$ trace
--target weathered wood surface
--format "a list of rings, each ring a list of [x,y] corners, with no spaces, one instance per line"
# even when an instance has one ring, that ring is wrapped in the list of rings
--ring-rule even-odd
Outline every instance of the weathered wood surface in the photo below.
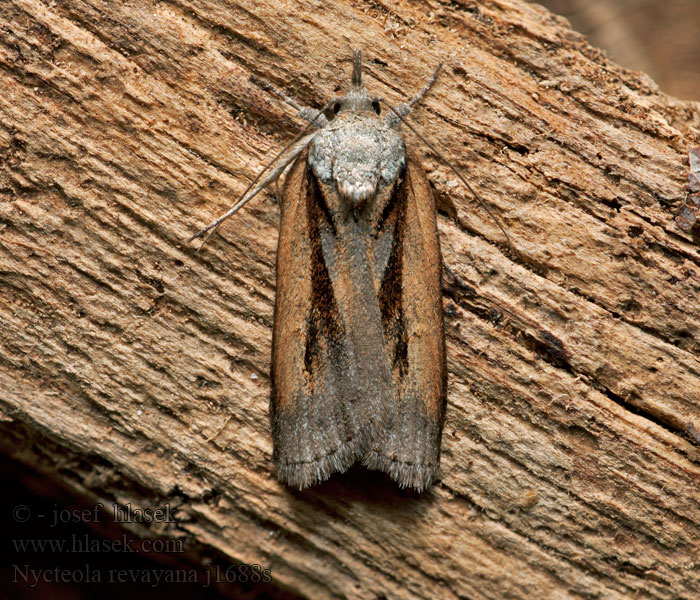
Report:
[[[0,6],[0,398],[5,451],[31,462],[41,455],[42,467],[91,497],[147,505],[179,498],[179,523],[166,533],[215,548],[231,559],[270,567],[276,585],[310,598],[696,598],[700,596],[700,447],[687,432],[700,425],[700,245],[673,224],[674,208],[683,199],[686,169],[681,158],[699,140],[700,105],[667,97],[643,74],[622,71],[545,9],[514,0],[444,3],[195,1],[5,0]],[[439,226],[446,261],[468,286],[445,289],[450,380],[442,481],[423,497],[402,492],[383,478],[359,469],[303,493],[290,492],[273,479],[267,409],[277,212],[271,193],[252,202],[197,254],[183,239],[228,207],[270,156],[295,134],[299,125],[291,110],[249,81],[250,74],[275,83],[305,104],[321,105],[345,86],[353,47],[367,52],[370,89],[396,104],[415,92],[440,60],[445,71],[412,122],[463,170],[507,229],[521,256],[511,256],[498,229],[447,169],[426,151],[425,160],[441,212]]]

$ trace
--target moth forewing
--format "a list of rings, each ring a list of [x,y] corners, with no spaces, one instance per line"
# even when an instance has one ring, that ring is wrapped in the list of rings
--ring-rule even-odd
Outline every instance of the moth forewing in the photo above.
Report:
[[[391,273],[385,280],[384,292],[380,298],[386,322],[394,321],[394,327],[384,325],[387,344],[394,351],[393,378],[396,388],[396,401],[392,404],[388,424],[363,458],[363,463],[369,467],[385,471],[403,487],[411,487],[420,491],[426,489],[438,474],[446,391],[446,373],[441,286],[442,263],[437,233],[435,207],[427,177],[419,161],[409,152],[400,192],[403,204],[403,220],[395,245],[397,251],[389,266]]]

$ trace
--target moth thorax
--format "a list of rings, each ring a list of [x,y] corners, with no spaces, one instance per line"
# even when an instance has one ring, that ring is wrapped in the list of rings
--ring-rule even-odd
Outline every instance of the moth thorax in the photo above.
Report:
[[[359,136],[349,139],[336,150],[334,163],[333,161],[335,182],[340,196],[351,204],[355,209],[359,209],[369,200],[375,196],[380,178],[380,158],[377,153],[379,148],[375,140],[367,136]]]
[[[376,119],[355,118],[352,122],[336,128],[332,125],[318,135],[311,144],[309,156],[309,163],[318,178],[325,183],[333,186],[342,200],[349,203],[354,210],[359,210],[376,196],[379,191],[397,180],[405,163],[405,152],[403,141],[395,131],[383,128],[377,124]]]

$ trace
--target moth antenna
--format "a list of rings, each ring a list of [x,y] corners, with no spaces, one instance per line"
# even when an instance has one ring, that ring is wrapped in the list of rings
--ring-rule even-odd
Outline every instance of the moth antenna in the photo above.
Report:
[[[504,236],[510,249],[516,256],[520,256],[512,243],[508,234],[498,219],[488,206],[474,190],[467,180],[463,177],[452,163],[444,156],[421,134],[392,107],[387,105],[393,114],[402,122],[407,125],[410,130],[433,152],[455,173],[479,204],[496,224]]]
[[[302,106],[293,98],[287,95],[287,94],[270,83],[261,79],[252,73],[249,79],[266,91],[271,93],[296,110],[299,116],[305,120],[310,121],[318,119],[318,124],[319,128],[323,128],[328,124],[328,120],[325,115],[318,114],[321,112],[309,107]]]
[[[409,110],[418,102],[419,102],[432,87],[436,80],[442,67],[442,63],[439,63],[431,76],[428,81],[422,89],[407,105]]]
[[[385,118],[385,124],[390,127],[394,126],[400,122],[405,116],[409,114],[415,104],[419,102],[433,86],[442,67],[442,63],[438,63],[436,68],[426,84],[414,98],[407,103],[399,104],[396,108],[392,108],[392,114],[387,115]],[[381,98],[377,98],[377,100],[382,100]]]
[[[264,90],[273,94],[299,112],[304,108],[293,98],[289,96],[284,92],[266,81],[253,74],[251,74],[249,79]]]
[[[272,160],[268,162],[248,186],[237,203],[229,210],[214,221],[187,239],[187,244],[196,239],[206,236],[197,250],[198,253],[207,241],[224,221],[234,214],[270,183],[278,178],[284,170],[305,148],[317,133],[305,134],[319,116],[324,113],[320,110],[318,115],[307,124],[298,135],[281,150]],[[273,170],[258,183],[264,173],[274,164]],[[331,100],[323,110],[330,108]]]

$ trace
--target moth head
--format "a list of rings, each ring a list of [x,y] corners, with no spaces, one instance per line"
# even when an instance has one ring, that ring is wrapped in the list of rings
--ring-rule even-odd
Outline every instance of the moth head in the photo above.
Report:
[[[362,53],[359,49],[354,51],[353,62],[353,71],[350,89],[348,91],[345,96],[337,98],[331,105],[334,114],[338,115],[339,113],[348,112],[356,113],[371,112],[378,116],[381,111],[380,102],[382,98],[370,96],[366,90],[362,68]]]

